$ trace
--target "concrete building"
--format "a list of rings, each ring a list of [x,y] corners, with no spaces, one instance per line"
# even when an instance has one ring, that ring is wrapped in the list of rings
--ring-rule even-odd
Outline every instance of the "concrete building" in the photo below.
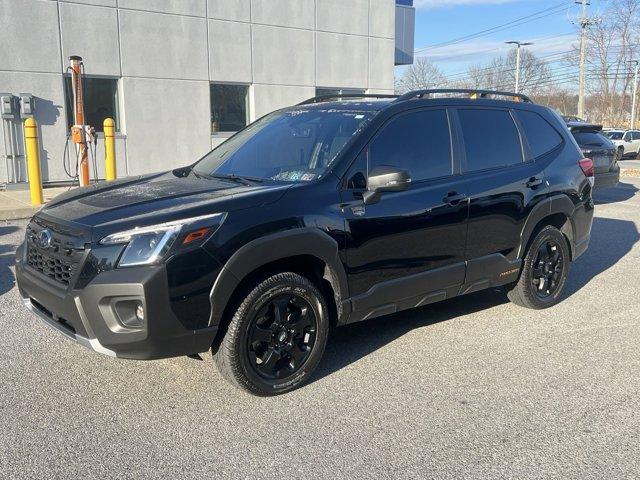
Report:
[[[83,56],[86,76],[85,101],[88,122],[100,132],[103,118],[113,115],[117,124],[117,176],[142,174],[191,163],[247,123],[273,110],[325,92],[341,91],[393,93],[394,65],[412,62],[414,15],[410,0],[333,0],[0,0],[0,93],[31,93],[35,99],[35,117],[40,125],[42,173],[44,182],[69,181],[63,163],[66,136],[71,122],[70,84],[66,77],[69,55]],[[25,180],[21,118],[3,119],[3,136],[0,148],[0,183]],[[97,175],[104,176],[102,139],[97,140]],[[70,143],[71,170],[75,170],[75,149]]]

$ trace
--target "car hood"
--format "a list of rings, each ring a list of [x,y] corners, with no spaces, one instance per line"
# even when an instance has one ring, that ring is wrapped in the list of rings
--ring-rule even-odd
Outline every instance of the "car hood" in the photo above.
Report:
[[[186,175],[178,170],[131,178],[74,189],[57,197],[46,205],[36,215],[50,221],[92,230],[94,239],[124,229],[148,225],[219,212],[226,212],[273,203],[282,196],[290,184],[269,184],[253,183],[245,185],[230,179],[198,178],[191,174]]]

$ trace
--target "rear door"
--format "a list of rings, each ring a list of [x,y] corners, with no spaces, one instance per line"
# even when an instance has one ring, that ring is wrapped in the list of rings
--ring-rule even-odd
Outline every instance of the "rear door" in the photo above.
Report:
[[[466,249],[467,275],[461,292],[465,293],[516,280],[518,273],[517,253],[524,224],[529,213],[535,204],[544,198],[548,190],[544,175],[544,169],[549,160],[549,153],[562,144],[562,137],[538,114],[524,110],[518,111],[494,108],[470,107],[456,109],[457,124],[463,144],[462,155],[462,190],[469,198],[470,206]],[[521,134],[520,129],[526,129],[530,134],[530,142]]]

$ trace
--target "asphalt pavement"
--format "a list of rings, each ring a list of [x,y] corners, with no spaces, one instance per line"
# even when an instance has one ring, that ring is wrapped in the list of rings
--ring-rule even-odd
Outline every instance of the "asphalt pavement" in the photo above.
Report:
[[[255,398],[224,383],[211,362],[180,358],[149,362],[118,360],[98,355],[62,337],[25,311],[14,285],[13,253],[23,234],[24,223],[0,223],[0,478],[435,478],[439,479],[546,478],[637,478],[640,474],[640,250],[640,179],[625,178],[618,188],[598,192],[591,247],[572,267],[566,300],[552,309],[536,311],[515,307],[498,291],[485,292],[339,329],[330,340],[324,360],[312,383],[292,393],[273,398]]]

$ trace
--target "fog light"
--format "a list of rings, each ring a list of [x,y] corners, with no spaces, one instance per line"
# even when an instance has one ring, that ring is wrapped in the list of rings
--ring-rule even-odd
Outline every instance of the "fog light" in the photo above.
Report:
[[[142,323],[144,320],[144,308],[142,304],[140,303],[138,303],[138,304],[135,311],[135,315],[138,320]]]

